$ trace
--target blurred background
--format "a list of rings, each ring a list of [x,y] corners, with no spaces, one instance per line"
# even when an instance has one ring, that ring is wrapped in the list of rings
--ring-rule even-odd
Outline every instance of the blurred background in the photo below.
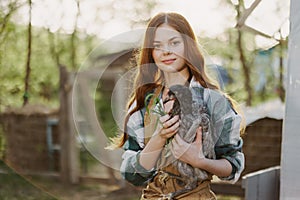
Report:
[[[140,36],[127,37],[128,41],[109,46],[111,39],[138,29],[143,29],[151,17],[159,12],[173,11],[184,15],[195,30],[201,46],[205,53],[209,70],[215,75],[223,90],[234,98],[242,105],[246,118],[247,128],[244,137],[244,150],[246,157],[246,167],[243,175],[263,169],[280,165],[280,156],[286,85],[287,51],[289,33],[290,0],[218,0],[212,1],[132,0],[124,1],[116,0],[1,0],[0,5],[0,192],[0,199],[138,199],[141,188],[135,188],[122,181],[117,169],[120,161],[120,152],[112,153],[106,156],[104,148],[107,143],[107,138],[116,135],[121,126],[128,90],[131,83],[131,69],[134,64],[132,56],[140,41]],[[245,199],[245,189],[241,179],[236,185],[228,185],[215,179],[213,187],[220,199]],[[75,94],[76,99],[71,97]]]

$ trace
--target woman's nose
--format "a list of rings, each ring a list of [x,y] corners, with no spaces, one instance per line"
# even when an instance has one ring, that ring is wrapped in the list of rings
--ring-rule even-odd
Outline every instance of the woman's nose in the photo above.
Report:
[[[168,55],[172,53],[170,49],[168,48],[170,47],[165,47],[161,50],[163,50],[163,54]]]

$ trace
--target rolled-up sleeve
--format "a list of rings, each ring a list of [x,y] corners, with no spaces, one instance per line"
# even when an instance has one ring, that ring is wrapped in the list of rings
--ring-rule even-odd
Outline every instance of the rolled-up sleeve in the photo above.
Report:
[[[124,149],[125,151],[122,156],[122,163],[120,169],[123,178],[134,185],[138,186],[145,185],[149,179],[151,179],[156,170],[147,170],[142,166],[140,165],[139,161],[139,157],[142,150],[144,146],[144,130],[143,123],[142,112],[138,111],[131,115],[129,119],[127,124],[127,128],[128,138],[124,145]]]
[[[219,177],[220,179],[228,181],[234,183],[238,180],[244,168],[245,159],[242,151],[243,141],[240,135],[240,130],[241,116],[237,113],[235,111],[226,97],[222,95],[216,95],[216,93],[213,93],[214,100],[210,101],[211,106],[211,111],[212,123],[213,121],[212,127],[214,134],[216,143],[215,146],[216,159],[224,158],[230,162],[232,166],[232,173],[227,177]]]
[[[138,152],[127,150],[123,155],[122,157],[123,161],[121,167],[121,173],[124,179],[133,184],[134,185],[139,186],[144,185],[149,181],[147,180],[151,179],[155,171],[153,170],[147,170],[140,165],[139,161],[140,151]]]

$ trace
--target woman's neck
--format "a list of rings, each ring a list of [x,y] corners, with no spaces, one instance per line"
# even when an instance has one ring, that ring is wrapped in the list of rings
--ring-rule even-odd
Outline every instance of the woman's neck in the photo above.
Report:
[[[187,70],[183,70],[177,73],[164,73],[165,82],[165,86],[168,88],[173,85],[182,84],[180,85],[185,85],[187,82],[189,78],[189,72],[187,68],[185,69]]]

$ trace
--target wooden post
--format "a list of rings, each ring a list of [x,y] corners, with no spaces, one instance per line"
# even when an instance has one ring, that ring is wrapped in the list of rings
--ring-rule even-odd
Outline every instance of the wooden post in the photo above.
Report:
[[[98,121],[97,122],[97,117],[94,106],[93,98],[90,96],[89,91],[89,86],[88,81],[90,77],[87,77],[83,75],[85,74],[81,74],[81,76],[78,76],[77,79],[79,87],[78,88],[80,93],[83,98],[81,99],[82,101],[83,106],[84,104],[85,113],[82,113],[84,118],[88,121],[89,127],[93,134],[93,142],[95,147],[97,146],[97,148],[93,148],[90,149],[90,153],[94,155],[98,160],[99,158],[101,162],[104,161],[104,164],[108,164],[113,162],[112,161],[113,155],[111,158],[108,151],[103,148],[107,146],[108,142],[107,138],[106,138],[104,133],[100,127]],[[114,182],[118,182],[114,174],[114,170],[109,166],[104,165],[107,169],[110,179],[116,181]]]
[[[300,5],[300,0],[291,0],[290,9],[290,32],[289,36],[288,57],[288,62],[286,96],[286,108],[283,129],[282,147],[281,156],[280,198],[280,199],[285,200],[294,200],[299,199],[300,193],[300,180],[300,153],[299,149],[300,133],[300,113],[300,106],[299,102],[300,94],[300,69],[299,65],[300,61],[300,19],[299,15]]]
[[[74,123],[72,119],[71,107],[72,105],[71,101],[72,93],[72,81],[65,67],[60,66],[60,102],[59,121],[60,143],[61,147],[60,158],[60,174],[62,182],[66,183],[70,183],[74,184],[79,182],[79,158],[78,149],[76,143],[76,136],[74,128]]]
[[[271,167],[266,169],[257,171],[246,175],[242,177],[242,186],[245,190],[245,200],[278,200],[279,198],[279,181],[280,167],[278,166],[274,166],[276,167]]]

